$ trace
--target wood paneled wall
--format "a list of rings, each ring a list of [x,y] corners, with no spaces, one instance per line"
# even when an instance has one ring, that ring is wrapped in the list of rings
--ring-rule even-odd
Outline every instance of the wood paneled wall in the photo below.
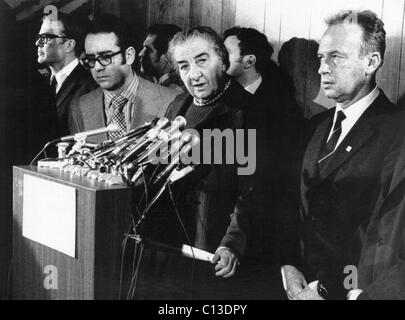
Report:
[[[317,45],[325,29],[324,19],[330,15],[342,9],[370,9],[377,13],[384,21],[387,33],[387,48],[384,66],[379,72],[378,81],[387,94],[394,102],[405,103],[405,66],[401,62],[405,60],[404,40],[404,20],[405,0],[251,0],[98,0],[95,5],[104,6],[119,14],[123,18],[131,24],[141,40],[145,30],[152,23],[174,23],[183,28],[187,28],[197,25],[208,25],[221,34],[226,29],[236,25],[256,28],[267,35],[275,50],[272,58],[283,66],[290,74],[294,83],[296,100],[308,118],[326,107],[331,107],[331,102],[326,99],[319,87],[319,78],[317,74],[318,63],[316,57]]]

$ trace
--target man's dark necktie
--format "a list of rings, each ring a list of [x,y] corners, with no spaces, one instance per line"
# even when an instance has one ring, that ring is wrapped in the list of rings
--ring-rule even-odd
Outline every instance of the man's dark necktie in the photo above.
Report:
[[[111,104],[113,108],[113,114],[108,124],[114,123],[118,125],[119,127],[119,131],[115,132],[109,133],[109,139],[114,140],[119,138],[127,132],[125,118],[123,111],[123,108],[127,102],[129,100],[121,95],[117,95],[111,100]]]
[[[50,87],[53,93],[56,94],[56,90],[57,84],[56,77],[54,76],[52,76],[50,82]]]
[[[320,160],[321,161],[335,150],[336,145],[340,137],[342,130],[342,122],[346,117],[344,113],[341,110],[337,112],[337,115],[336,120],[333,127],[332,133],[329,139],[325,144],[322,150]]]

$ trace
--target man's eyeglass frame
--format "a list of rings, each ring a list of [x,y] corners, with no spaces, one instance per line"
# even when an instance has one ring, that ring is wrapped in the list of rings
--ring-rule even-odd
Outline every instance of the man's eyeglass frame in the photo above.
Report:
[[[64,36],[58,35],[46,33],[42,33],[44,34],[38,34],[36,40],[39,44],[47,44],[52,40],[58,38],[65,39],[68,37]]]
[[[81,59],[82,63],[86,68],[91,69],[95,67],[96,61],[98,61],[100,65],[104,66],[104,67],[112,64],[112,58],[117,55],[124,52],[121,50],[117,51],[117,52],[109,54],[103,54],[96,57],[85,57]],[[101,60],[104,59],[104,61]]]

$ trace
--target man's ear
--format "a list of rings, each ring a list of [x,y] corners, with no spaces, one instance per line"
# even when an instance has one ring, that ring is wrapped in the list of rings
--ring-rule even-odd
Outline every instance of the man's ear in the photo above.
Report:
[[[370,75],[374,74],[377,70],[382,64],[383,61],[382,60],[381,54],[378,52],[373,52],[368,55],[366,70],[366,75]]]
[[[125,52],[126,62],[126,64],[131,65],[135,62],[136,54],[136,50],[132,47],[128,47]]]
[[[66,48],[66,52],[71,52],[75,50],[76,45],[76,41],[73,39],[69,39],[64,43]]]
[[[247,61],[248,64],[251,65],[255,64],[256,63],[256,59],[255,55],[249,55]]]

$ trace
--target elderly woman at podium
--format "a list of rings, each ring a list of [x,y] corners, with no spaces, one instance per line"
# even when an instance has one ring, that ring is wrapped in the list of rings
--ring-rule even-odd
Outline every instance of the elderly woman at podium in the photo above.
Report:
[[[246,245],[246,219],[240,213],[244,211],[234,207],[238,198],[239,177],[236,163],[227,164],[224,157],[226,146],[219,150],[222,162],[205,161],[197,166],[193,172],[173,185],[170,196],[164,196],[156,211],[150,215],[146,229],[152,237],[166,243],[185,243],[199,249],[214,253],[211,263],[197,264],[195,278],[198,296],[204,297],[203,288],[207,289],[207,296],[212,298],[213,291],[208,288],[208,282],[216,283],[215,292],[220,295],[221,291],[219,277],[228,278],[234,275]],[[243,111],[251,101],[251,95],[225,73],[229,66],[228,53],[220,37],[210,27],[196,27],[189,30],[177,33],[169,44],[170,55],[188,92],[177,97],[169,107],[166,116],[171,120],[180,115],[187,119],[186,129],[193,129],[200,134],[200,147],[202,159],[207,148],[206,141],[202,138],[204,130],[218,129],[222,132],[227,129],[233,131],[243,128]],[[213,153],[219,152],[214,148]]]

